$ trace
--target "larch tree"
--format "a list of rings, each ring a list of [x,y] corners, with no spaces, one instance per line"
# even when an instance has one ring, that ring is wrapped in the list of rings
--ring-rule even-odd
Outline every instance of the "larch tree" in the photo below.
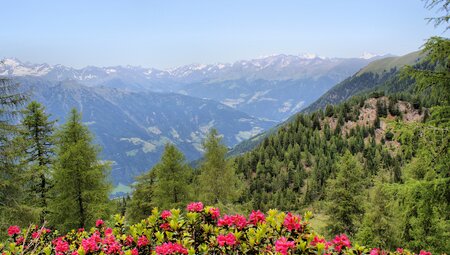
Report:
[[[19,224],[26,223],[30,220],[29,215],[29,208],[24,208],[23,199],[22,180],[23,166],[20,159],[23,155],[23,146],[19,139],[20,129],[16,123],[17,117],[20,113],[20,109],[26,100],[26,96],[19,91],[19,85],[8,79],[0,77],[0,230],[4,230],[11,224]]]
[[[192,176],[192,171],[188,164],[185,161],[184,155],[172,144],[167,143],[165,147],[162,157],[159,163],[150,170],[155,172],[156,181],[153,198],[156,206],[165,209],[182,207],[189,201],[190,189],[189,183]]]
[[[216,204],[220,203],[225,204],[232,203],[239,195],[241,188],[241,183],[235,172],[235,170],[230,161],[226,160],[227,147],[221,143],[221,138],[216,129],[211,129],[203,145],[205,152],[203,159],[200,166],[200,174],[198,177],[198,196],[200,200],[207,204]]]
[[[24,116],[22,120],[23,133],[22,134],[26,149],[25,161],[27,168],[25,172],[25,192],[27,195],[26,200],[27,204],[35,208],[39,216],[39,222],[44,223],[48,210],[48,193],[51,186],[50,177],[50,170],[54,155],[53,133],[54,129],[54,121],[49,121],[49,116],[45,113],[44,108],[40,103],[33,101],[28,105],[24,111]]]
[[[358,222],[363,215],[364,210],[362,204],[363,198],[362,194],[364,186],[363,168],[357,157],[352,155],[349,151],[346,151],[343,156],[339,159],[335,165],[336,170],[336,177],[329,180],[326,186],[326,195],[327,205],[326,212],[330,217],[330,221],[327,226],[328,231],[330,235],[335,235],[341,233],[345,233],[352,236],[356,233]]]
[[[134,190],[132,194],[131,200],[128,204],[128,207],[126,211],[126,219],[132,223],[136,223],[143,219],[147,218],[152,209],[155,207],[154,198],[154,191],[156,179],[154,171],[149,171],[136,178],[136,182],[133,186]]]
[[[50,203],[51,223],[64,231],[75,228],[90,227],[97,218],[108,216],[109,206],[108,196],[110,189],[110,185],[107,180],[109,169],[108,164],[103,163],[98,159],[99,147],[93,144],[93,137],[87,127],[82,124],[81,114],[74,108],[69,115],[67,121],[62,127],[57,135],[56,148],[57,156],[54,163],[53,178],[54,185],[52,189],[52,199]]]

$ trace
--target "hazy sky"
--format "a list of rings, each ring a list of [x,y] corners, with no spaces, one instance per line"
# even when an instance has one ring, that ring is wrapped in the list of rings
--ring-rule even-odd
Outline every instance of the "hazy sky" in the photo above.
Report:
[[[430,35],[442,35],[443,29],[436,29],[425,21],[425,17],[436,16],[435,11],[425,10],[423,0],[295,0],[290,1],[236,0],[172,1],[126,0],[53,0],[26,1],[20,0],[0,0],[1,12],[0,47],[0,57],[16,57],[22,60],[40,63],[61,64],[77,67],[89,65],[107,66],[112,65],[141,65],[146,67],[167,68],[193,63],[207,63],[228,62],[279,53],[291,54],[310,53],[331,57],[360,57],[364,52],[402,54],[417,50]]]

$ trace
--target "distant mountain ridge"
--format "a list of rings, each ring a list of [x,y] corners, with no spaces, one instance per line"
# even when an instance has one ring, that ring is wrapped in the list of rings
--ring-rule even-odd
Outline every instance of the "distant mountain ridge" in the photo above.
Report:
[[[324,70],[329,70],[338,69],[342,63],[350,60],[355,61],[373,60],[383,58],[390,55],[370,55],[370,57],[364,56],[360,58],[324,58],[313,54],[291,55],[279,54],[248,60],[242,60],[231,63],[205,64],[194,64],[186,65],[175,68],[164,70],[153,68],[146,68],[138,66],[117,66],[103,67],[89,66],[78,69],[62,65],[36,64],[28,62],[24,62],[15,58],[4,58],[0,67],[0,75],[7,76],[36,76],[52,80],[64,81],[65,80],[74,80],[87,84],[84,85],[101,85],[106,78],[111,79],[117,77],[132,78],[127,76],[134,76],[136,80],[145,79],[151,82],[157,80],[163,80],[170,79],[174,81],[186,83],[197,82],[204,80],[216,81],[221,80],[247,79],[286,80],[300,78],[304,76],[311,77],[315,75],[321,75]]]
[[[280,54],[249,60],[243,60],[227,64],[193,64],[167,70],[128,66],[100,67],[89,66],[84,68],[78,69],[67,67],[61,65],[35,64],[22,62],[16,59],[5,59],[0,67],[0,75],[16,77],[37,77],[53,81],[75,81],[90,87],[107,87],[135,91],[172,92],[202,98],[212,99],[256,117],[269,120],[282,121],[311,103],[337,83],[343,80],[372,61],[382,57],[378,56],[370,58],[324,58],[309,54],[297,56]]]

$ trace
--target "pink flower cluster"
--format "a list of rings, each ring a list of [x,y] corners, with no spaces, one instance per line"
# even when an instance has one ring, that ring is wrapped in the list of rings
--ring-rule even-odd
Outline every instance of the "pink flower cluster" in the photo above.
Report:
[[[55,247],[55,251],[56,255],[61,255],[68,251],[69,249],[69,243],[65,241],[61,239],[63,238],[58,238],[54,243]]]
[[[101,227],[104,223],[105,222],[101,219],[98,219],[96,222],[96,226],[97,228]]]
[[[146,246],[150,243],[149,242],[148,238],[144,235],[139,238],[137,243],[138,247],[141,247]]]
[[[234,215],[224,215],[222,219],[221,217],[218,221],[217,225],[220,226],[226,226],[230,227],[234,226],[239,229],[242,229],[246,227],[247,225],[247,220],[245,216],[238,214]]]
[[[103,239],[102,243],[104,246],[103,251],[107,254],[120,254],[122,251],[122,245],[118,242],[117,242],[115,237],[116,236],[112,235],[112,230],[111,228],[111,233],[107,234],[105,230],[105,234],[107,236]]]
[[[301,216],[297,215],[295,215],[289,212],[286,216],[283,223],[283,226],[289,230],[287,231],[299,230],[301,227]]]
[[[254,225],[258,225],[256,224],[261,223],[265,222],[265,217],[264,213],[263,213],[259,210],[256,211],[252,210],[251,215],[250,213],[248,223]]]
[[[173,216],[172,215],[171,211],[167,210],[164,210],[161,214],[161,218],[165,220],[169,217]]]
[[[178,243],[166,242],[168,243],[163,243],[162,245],[158,246],[156,246],[155,250],[157,254],[163,255],[176,254],[188,254],[188,250]]]
[[[317,244],[321,243],[325,244],[325,250],[326,250],[333,244],[330,242],[328,242],[324,239],[326,238],[321,238],[318,236],[314,236],[313,240],[310,243],[311,246],[316,247],[317,245]]]
[[[15,225],[14,226],[10,226],[8,229],[8,231],[7,231],[9,236],[11,236],[15,235],[20,234],[21,230],[20,230],[19,226]]]
[[[281,238],[277,240],[275,244],[275,248],[276,252],[278,252],[284,255],[287,255],[289,249],[294,249],[295,247],[295,242],[293,241],[289,241],[285,238],[287,237],[281,237]]]
[[[39,230],[34,232],[31,234],[32,238],[32,239],[36,239],[40,238],[41,234],[50,233],[51,231],[52,230],[45,228],[43,228]],[[36,228],[38,228],[37,225]]]
[[[91,237],[82,240],[82,245],[83,249],[86,253],[98,251],[100,249],[98,245],[102,240],[98,233],[94,233]]]
[[[237,244],[237,240],[234,234],[232,233],[230,233],[226,235],[219,235],[217,238],[217,239],[219,246],[223,246],[227,245],[229,246],[233,246]]]
[[[187,211],[192,212],[201,212],[203,210],[203,206],[204,207],[202,202],[193,202],[187,205]]]
[[[212,207],[210,208],[209,208],[208,212],[211,216],[212,219],[215,220],[219,218],[220,216],[220,212],[219,208],[216,208]]]
[[[340,234],[342,235],[337,235],[333,240],[332,242],[336,251],[340,252],[341,251],[343,247],[351,248],[351,243],[347,236],[344,234]]]

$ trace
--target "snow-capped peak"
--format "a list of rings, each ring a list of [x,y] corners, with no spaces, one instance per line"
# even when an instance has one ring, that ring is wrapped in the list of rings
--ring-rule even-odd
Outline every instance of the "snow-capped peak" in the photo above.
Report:
[[[382,54],[377,54],[368,52],[364,52],[360,58],[365,59],[369,59],[380,56],[384,55]]]
[[[300,56],[298,57],[305,59],[313,59],[318,58],[320,57],[316,54],[312,53],[303,53],[298,55]]]

